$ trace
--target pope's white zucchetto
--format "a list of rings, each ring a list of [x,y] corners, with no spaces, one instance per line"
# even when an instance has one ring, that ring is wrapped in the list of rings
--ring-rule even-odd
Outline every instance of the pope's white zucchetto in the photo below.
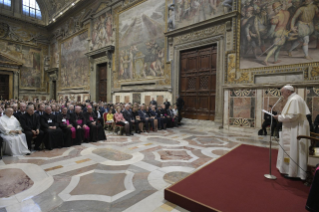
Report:
[[[289,85],[285,85],[283,88],[290,91],[294,91],[294,87],[288,84]]]

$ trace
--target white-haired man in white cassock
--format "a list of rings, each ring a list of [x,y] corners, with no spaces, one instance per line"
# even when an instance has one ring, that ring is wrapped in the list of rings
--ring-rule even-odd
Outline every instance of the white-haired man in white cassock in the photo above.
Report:
[[[27,143],[26,139],[25,134],[22,133],[22,129],[19,122],[13,115],[13,109],[9,108],[8,107],[5,111],[5,115],[0,118],[0,126],[1,136],[3,139],[3,146],[4,154],[15,156],[15,155],[19,155],[30,154]]]
[[[306,178],[307,162],[309,142],[307,139],[301,139],[300,141],[296,140],[298,135],[305,135],[309,136],[310,134],[309,122],[308,121],[306,115],[310,113],[309,109],[306,103],[303,98],[294,92],[294,88],[290,85],[286,85],[281,89],[281,93],[284,98],[288,100],[280,115],[273,116],[276,119],[282,123],[282,129],[280,141],[280,145],[284,148],[286,152],[290,155],[291,159],[288,156],[281,148],[279,148],[277,160],[277,167],[282,174],[287,178],[299,178],[305,180]]]

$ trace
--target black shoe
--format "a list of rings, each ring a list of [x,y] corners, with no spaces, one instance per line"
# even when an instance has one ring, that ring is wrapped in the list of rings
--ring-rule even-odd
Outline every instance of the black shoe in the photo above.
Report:
[[[135,134],[133,133],[129,134],[133,136]]]
[[[42,150],[38,147],[34,147],[34,150],[38,151]]]
[[[31,155],[31,153],[27,153],[26,155]]]
[[[283,176],[284,178],[296,181],[301,181],[301,179],[296,177],[290,177],[288,174],[284,174]]]

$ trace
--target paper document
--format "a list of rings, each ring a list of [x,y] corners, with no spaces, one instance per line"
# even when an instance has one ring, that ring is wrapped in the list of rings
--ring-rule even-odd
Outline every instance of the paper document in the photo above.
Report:
[[[271,116],[275,116],[274,115],[267,111],[263,109],[262,111],[267,114]]]

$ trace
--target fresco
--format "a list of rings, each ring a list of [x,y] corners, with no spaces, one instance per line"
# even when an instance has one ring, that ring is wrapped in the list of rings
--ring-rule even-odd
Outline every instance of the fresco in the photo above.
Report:
[[[89,62],[86,56],[88,43],[87,38],[88,40],[88,33],[87,31],[74,37],[69,39],[61,44],[61,67],[60,78],[59,82],[60,82],[61,89],[72,88],[78,88],[86,86],[89,84]]]
[[[41,62],[42,58],[41,53],[41,49],[27,46],[15,43],[0,41],[1,52],[6,55],[22,63],[24,65],[21,67],[20,76],[20,84],[21,88],[39,88],[41,85]]]
[[[164,13],[165,9],[165,1],[149,0],[138,5],[131,9],[124,12],[119,15],[119,38],[118,73],[118,80],[127,80],[150,79],[163,76],[164,74],[164,41],[165,17]]]
[[[59,68],[60,61],[59,56],[60,58],[58,48],[58,42],[55,42],[55,43],[51,45],[50,52],[51,50],[50,54],[51,52],[51,67],[54,68]]]
[[[175,4],[174,11],[170,11],[169,16],[174,16],[175,22],[175,29],[198,23],[223,14],[232,11],[232,0],[175,0],[168,0],[168,5]]]
[[[319,2],[312,0],[299,1],[299,0],[288,1],[276,0],[247,0],[241,2],[241,13],[242,17],[240,23],[240,69],[262,67],[280,65],[289,65],[302,63],[319,62],[319,29],[318,25],[319,21],[318,17],[319,13]]]
[[[113,44],[114,40],[113,39],[113,18],[112,13],[108,12],[104,14],[103,14],[94,20],[93,24],[92,37],[92,45],[91,43],[92,50],[96,50],[106,46],[109,45]]]

